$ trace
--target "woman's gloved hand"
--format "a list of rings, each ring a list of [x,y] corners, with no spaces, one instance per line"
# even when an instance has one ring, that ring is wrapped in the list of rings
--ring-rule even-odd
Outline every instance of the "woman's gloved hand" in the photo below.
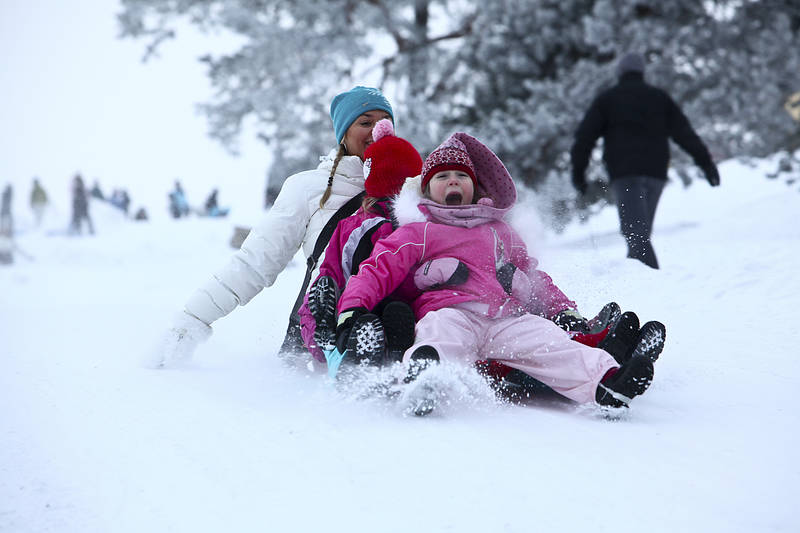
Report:
[[[148,365],[153,368],[163,368],[176,367],[186,363],[191,359],[199,344],[206,341],[213,332],[211,327],[189,313],[182,311],[175,318],[172,325],[163,335]]]

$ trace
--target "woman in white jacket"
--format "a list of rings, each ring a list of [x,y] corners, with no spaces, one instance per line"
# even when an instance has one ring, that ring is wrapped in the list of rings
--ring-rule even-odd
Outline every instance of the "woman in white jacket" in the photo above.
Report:
[[[331,103],[330,112],[338,145],[314,170],[303,171],[287,178],[273,206],[249,235],[228,263],[190,297],[172,325],[156,355],[155,366],[162,367],[174,365],[190,358],[198,345],[212,334],[211,324],[229,313],[239,305],[245,305],[264,288],[271,286],[301,246],[307,258],[311,255],[319,235],[328,220],[350,199],[364,190],[363,161],[364,150],[372,141],[372,129],[379,120],[386,118],[394,120],[392,109],[388,101],[378,89],[358,86],[336,96]]]

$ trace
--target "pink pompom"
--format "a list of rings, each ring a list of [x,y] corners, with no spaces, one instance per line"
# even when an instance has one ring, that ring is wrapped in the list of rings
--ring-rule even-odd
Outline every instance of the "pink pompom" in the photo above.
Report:
[[[394,131],[392,123],[389,119],[381,119],[374,127],[372,132],[373,142],[377,141],[385,136],[389,136],[394,135]]]

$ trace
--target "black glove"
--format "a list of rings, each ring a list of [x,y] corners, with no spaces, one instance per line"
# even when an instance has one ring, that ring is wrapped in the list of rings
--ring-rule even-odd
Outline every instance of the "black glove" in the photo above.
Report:
[[[702,168],[706,178],[712,187],[720,186],[720,176],[716,166],[713,162],[708,165]]]
[[[356,320],[361,316],[369,312],[365,307],[357,307],[342,311],[339,315],[337,320],[336,335],[336,345],[340,353],[344,353],[350,332]]]
[[[563,329],[570,332],[585,333],[589,333],[589,328],[587,320],[576,310],[568,309],[558,313],[553,319],[554,323]]]

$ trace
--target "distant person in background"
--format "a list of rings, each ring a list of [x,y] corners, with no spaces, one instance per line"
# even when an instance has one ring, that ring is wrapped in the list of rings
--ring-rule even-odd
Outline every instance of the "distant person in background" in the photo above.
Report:
[[[204,205],[204,215],[210,217],[226,217],[230,209],[227,207],[221,208],[218,204],[218,189],[215,188],[210,194]]]
[[[128,213],[130,202],[130,197],[125,189],[114,189],[110,198],[110,203],[114,206],[121,210],[127,215]]]
[[[578,192],[585,195],[587,187],[585,172],[594,146],[598,138],[604,138],[603,159],[609,176],[612,193],[617,205],[621,230],[628,247],[627,257],[636,259],[655,269],[660,268],[650,240],[655,213],[667,176],[670,138],[689,154],[704,173],[711,186],[720,185],[720,176],[708,150],[678,106],[666,92],[644,82],[645,60],[640,54],[630,53],[622,57],[617,66],[618,84],[596,96],[578,128],[571,151],[572,181]]]
[[[34,178],[33,182],[33,186],[30,197],[30,206],[34,214],[36,226],[40,227],[49,200],[46,192],[39,182],[38,178]]]
[[[94,227],[88,211],[88,195],[82,178],[80,174],[76,174],[72,182],[71,193],[72,191],[72,218],[69,230],[69,234],[82,234],[82,222],[85,220],[88,226],[89,233],[94,235]]]
[[[13,220],[11,208],[13,193],[13,189],[11,185],[7,184],[3,191],[1,200],[0,201],[0,235],[10,238],[13,236]]]
[[[13,193],[10,183],[4,188],[0,202],[0,265],[11,265],[14,261],[13,252],[14,248],[13,237],[13,221],[11,211],[11,205]]]
[[[100,188],[98,180],[95,180],[91,190],[90,191],[90,196],[99,200],[105,200],[104,194]]]
[[[218,198],[217,200],[218,193],[218,189],[214,188],[206,200],[204,205],[205,213],[209,216],[215,216],[218,211]]]
[[[115,188],[116,189],[112,189],[111,193],[108,199],[109,203],[113,206],[119,209],[120,207],[120,190]]]
[[[177,218],[188,216],[190,209],[183,189],[179,181],[175,180],[175,189],[169,193],[169,210],[172,217]]]
[[[127,216],[129,212],[130,201],[131,203],[130,197],[126,189],[122,189],[120,192],[120,207]]]
[[[136,212],[134,216],[134,220],[139,221],[147,221],[149,218],[146,210],[143,206],[136,211]]]

